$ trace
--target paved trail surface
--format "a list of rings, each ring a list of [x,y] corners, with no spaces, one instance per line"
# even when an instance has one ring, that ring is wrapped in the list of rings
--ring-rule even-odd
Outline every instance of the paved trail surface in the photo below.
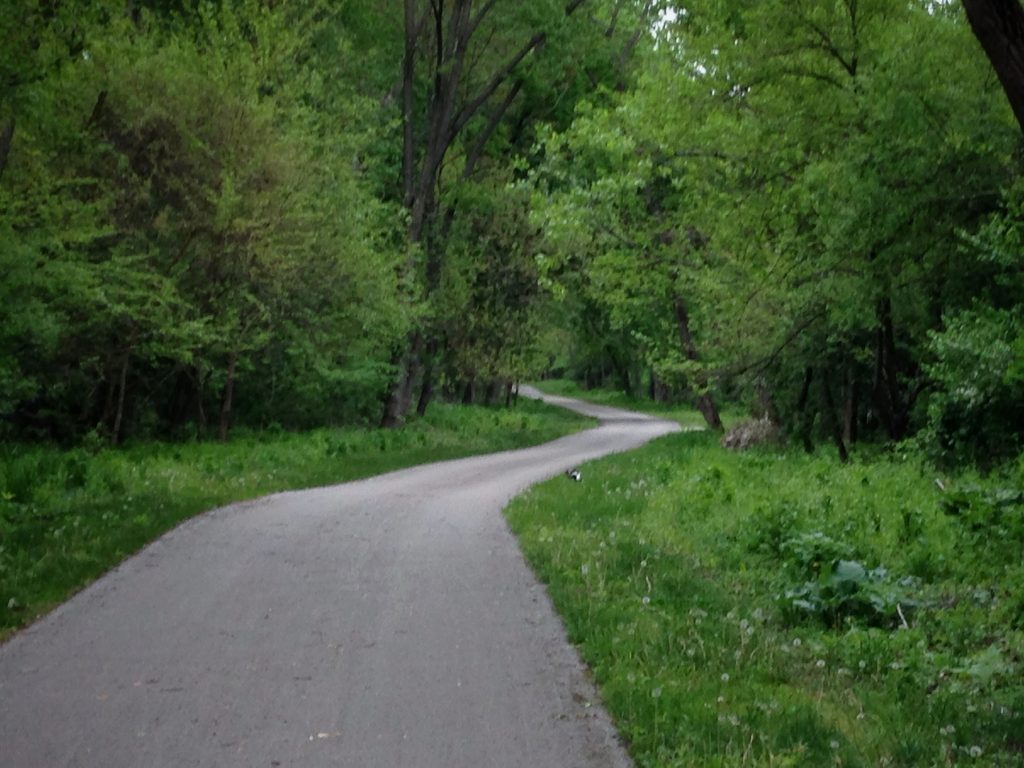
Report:
[[[211,766],[340,766],[344,768],[595,768],[630,764],[543,589],[528,568],[499,510],[527,486],[590,459],[628,449],[679,428],[674,423],[560,398],[545,399],[600,418],[602,426],[534,448],[424,466],[334,487],[280,494],[212,511],[173,530],[0,648],[0,763],[7,768]]]

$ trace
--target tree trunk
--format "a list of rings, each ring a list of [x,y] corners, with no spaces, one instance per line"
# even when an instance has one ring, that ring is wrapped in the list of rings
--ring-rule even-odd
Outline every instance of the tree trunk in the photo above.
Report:
[[[490,406],[496,405],[499,399],[502,385],[501,381],[493,378],[488,384],[486,395],[486,404]]]
[[[879,326],[876,335],[876,357],[875,398],[891,440],[900,440],[905,436],[909,421],[908,409],[901,396],[898,375],[898,364],[891,301],[887,296],[878,303],[877,313]]]
[[[12,145],[15,128],[15,120],[12,115],[0,128],[0,179],[1,181],[7,164],[10,151]]]
[[[413,391],[421,370],[421,356],[423,345],[423,336],[419,331],[415,331],[410,334],[408,347],[405,354],[399,361],[399,372],[390,387],[383,415],[380,424],[381,428],[396,428],[402,424],[410,406]]]
[[[218,438],[222,443],[227,441],[230,424],[230,417],[232,408],[238,352],[233,352],[229,358],[227,372],[227,377],[224,390],[220,414],[218,434]]]
[[[1024,131],[1024,9],[1019,0],[962,0],[971,27],[992,65],[1006,95],[1020,128]]]
[[[126,387],[130,356],[130,352],[126,351],[124,355],[120,370],[116,410],[111,435],[111,440],[115,445],[120,443],[121,439],[121,434],[126,398]]]
[[[113,372],[114,361],[112,356],[108,356],[107,360],[104,366],[103,375],[106,386],[103,411],[99,422],[104,430],[108,429],[113,422],[115,407],[115,399],[118,387],[117,383],[114,379],[114,370]]]
[[[432,399],[434,390],[434,373],[432,364],[428,364],[425,368],[423,375],[421,388],[416,410],[418,416],[423,417],[427,410]]]
[[[811,438],[811,432],[813,424],[813,416],[808,409],[810,390],[813,379],[813,367],[806,366],[804,377],[796,407],[798,418],[798,432],[805,450],[808,454],[813,451],[813,444]]]
[[[860,386],[855,374],[851,369],[849,373],[845,389],[844,410],[843,438],[846,443],[851,445],[857,442],[859,438],[858,429],[859,396]]]
[[[469,380],[465,385],[462,400],[462,405],[473,405],[475,398],[475,386],[473,380]]]
[[[404,0],[405,46],[402,73],[403,125],[403,191],[405,208],[411,208],[414,192],[415,146],[415,96],[414,92],[415,82],[415,67],[417,28],[415,13],[416,0]]]
[[[699,393],[696,398],[695,405],[702,415],[710,428],[717,431],[723,431],[723,426],[712,395],[707,391],[708,383],[706,375],[698,372],[696,379],[697,387]],[[674,308],[680,340],[686,358],[697,363],[700,358],[690,330],[688,314],[682,298],[676,297],[674,304]]]
[[[208,424],[204,401],[205,397],[205,380],[201,370],[197,367],[193,367],[193,374],[195,378],[196,394],[196,413],[198,434],[201,438],[205,436]]]
[[[836,446],[840,460],[846,464],[849,460],[849,455],[844,441],[841,427],[836,412],[828,370],[824,366],[821,370],[821,381],[825,422]]]

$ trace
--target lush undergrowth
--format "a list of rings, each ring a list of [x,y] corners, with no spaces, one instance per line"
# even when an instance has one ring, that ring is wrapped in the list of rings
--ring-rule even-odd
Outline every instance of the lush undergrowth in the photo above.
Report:
[[[276,491],[336,483],[426,462],[533,445],[585,427],[589,422],[576,414],[522,399],[514,409],[433,405],[426,417],[397,430],[333,429],[302,433],[239,433],[227,444],[201,442],[177,444],[149,443],[96,451],[80,448],[69,451],[37,446],[0,446],[0,638],[42,613],[134,551],[188,517],[215,506]]]
[[[628,409],[639,410],[677,421],[684,427],[706,427],[704,419],[691,405],[657,402],[645,397],[633,397],[619,390],[605,389],[584,390],[577,382],[567,379],[548,379],[536,383],[537,388],[546,393],[582,399],[603,405]],[[721,410],[720,415],[724,425],[729,428],[749,417],[740,409],[733,407],[726,407]]]
[[[587,465],[581,484],[554,479],[513,502],[507,514],[531,563],[548,587],[572,638],[595,673],[606,702],[640,766],[923,766],[1024,765],[1024,461],[996,476],[940,476],[914,455],[879,454],[842,465],[830,453],[763,451],[735,454],[718,447],[716,435],[692,432],[666,437],[640,450]]]

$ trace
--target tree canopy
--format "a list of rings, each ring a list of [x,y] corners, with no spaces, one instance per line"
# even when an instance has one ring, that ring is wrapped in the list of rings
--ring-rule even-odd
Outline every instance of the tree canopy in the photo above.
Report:
[[[1024,387],[1021,258],[1020,73],[1015,68],[1024,35],[1020,3],[871,0],[543,0],[219,1],[16,0],[0,24],[0,428],[6,437],[68,440],[217,433],[225,439],[234,420],[258,426],[370,420],[394,426],[436,397],[497,400],[515,381],[553,371],[655,397],[691,399],[715,428],[722,401],[751,403],[807,445],[829,440],[844,456],[858,440],[920,439],[941,458],[987,462],[1019,454]]]

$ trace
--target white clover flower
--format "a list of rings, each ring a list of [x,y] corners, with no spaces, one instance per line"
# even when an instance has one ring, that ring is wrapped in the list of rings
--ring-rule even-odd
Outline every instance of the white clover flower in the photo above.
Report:
[[[642,603],[645,605],[649,605],[651,601],[650,596],[646,595],[642,597]]]
[[[818,659],[815,664],[816,667],[820,669],[825,667],[826,663],[824,659]]]
[[[803,644],[802,643],[801,639],[798,637],[793,639],[792,644],[795,647],[799,647]]]
[[[981,747],[977,745],[970,746],[969,753],[970,757],[975,758],[982,757],[983,751]]]
[[[725,683],[729,682],[730,678],[729,674],[726,672],[727,673],[722,673],[721,678],[722,682],[726,682]]]

